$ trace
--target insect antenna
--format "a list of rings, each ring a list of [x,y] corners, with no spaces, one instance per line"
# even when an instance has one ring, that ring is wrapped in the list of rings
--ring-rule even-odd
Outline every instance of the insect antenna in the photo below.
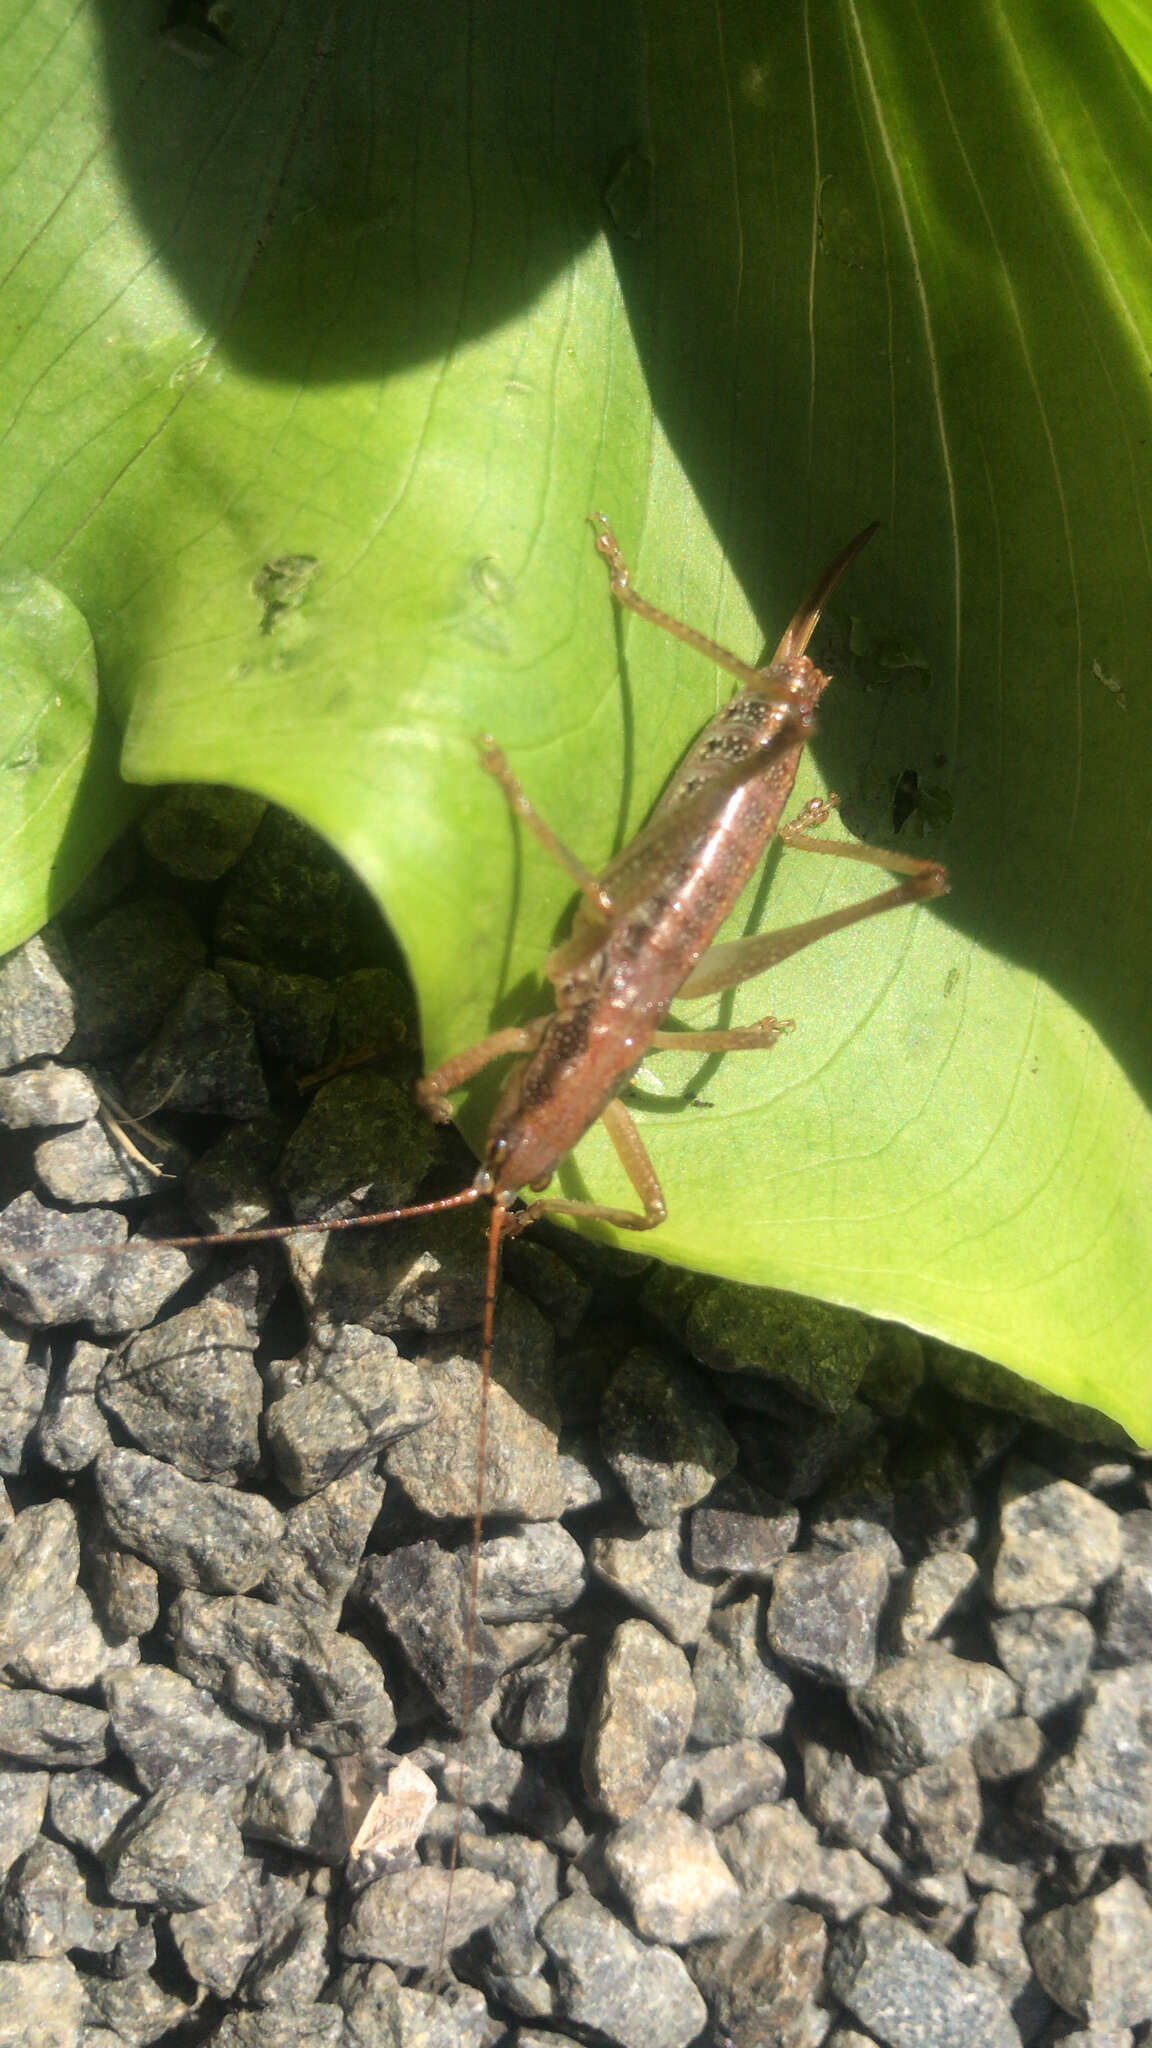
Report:
[[[480,1567],[480,1550],[483,1532],[488,1413],[496,1302],[502,1244],[509,1210],[498,1200],[492,1204],[487,1243],[481,1348],[481,1376],[477,1430],[476,1489],[473,1510],[464,1662],[459,1719],[462,1737],[452,1837],[447,1867],[448,1882],[432,1985],[435,1990],[442,1985],[448,1949],[453,1883],[459,1862],[464,1810],[464,1756],[471,1722]]]
[[[492,1204],[487,1240],[481,1338],[481,1372],[477,1429],[476,1486],[473,1506],[464,1657],[459,1718],[462,1742],[454,1820],[447,1869],[447,1886],[432,1984],[434,1991],[443,1984],[449,1944],[453,1882],[459,1863],[464,1807],[464,1756],[472,1715],[481,1544],[483,1525],[489,1399],[496,1305],[502,1244],[510,1214],[504,1202],[496,1199]],[[160,1242],[181,1249],[283,1240],[301,1235],[366,1228],[407,1219],[435,1215],[473,1205],[485,1191],[473,1183],[455,1194],[372,1214],[303,1223],[265,1226],[237,1232],[166,1238]]]
[[[153,1241],[173,1248],[186,1249],[283,1240],[307,1234],[322,1234],[366,1228],[418,1217],[434,1215],[471,1205],[479,1199],[482,1191],[473,1184],[455,1194],[389,1210],[332,1219],[267,1226],[222,1233],[164,1237]]]

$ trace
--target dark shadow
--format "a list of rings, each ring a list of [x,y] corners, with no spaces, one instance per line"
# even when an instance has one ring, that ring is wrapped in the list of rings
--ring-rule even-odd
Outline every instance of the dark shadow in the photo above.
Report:
[[[628,0],[593,0],[574,8],[553,0],[512,0],[490,9],[460,0],[342,0],[236,4],[228,21],[188,3],[125,7],[103,0],[104,59],[118,148],[135,205],[154,247],[223,349],[250,373],[295,383],[377,378],[456,349],[529,305],[601,226],[601,189],[637,137],[636,32]]]
[[[837,593],[811,651],[837,678],[823,701],[813,751],[857,835],[947,863],[954,890],[930,911],[1049,983],[1089,1022],[1151,1103],[1152,837],[1145,822],[1152,755],[1152,698],[1119,711],[1105,678],[1093,703],[1089,645],[1074,675],[1073,602],[1087,611],[1095,596],[1086,577],[1075,599],[1063,563],[1041,555],[1028,528],[1003,534],[991,503],[998,473],[1053,503],[1063,490],[1087,562],[1098,524],[1119,525],[1115,495],[1129,480],[1129,419],[1145,419],[1148,401],[1100,277],[1062,223],[1069,209],[1058,163],[1006,145],[989,194],[1003,274],[956,142],[976,101],[984,128],[1013,135],[1018,84],[1006,48],[981,32],[947,79],[950,104],[926,109],[909,186],[921,264],[947,253],[932,301],[934,349],[964,540],[962,661],[955,677],[953,565],[946,478],[904,501],[889,491],[898,460],[928,465],[938,444],[937,393],[914,361],[925,345],[916,313],[894,332],[885,265],[907,266],[903,219],[876,199],[892,188],[857,70],[833,11],[809,15],[813,48],[806,52],[798,23],[777,22],[770,44],[751,10],[718,10],[715,49],[690,76],[680,46],[661,51],[665,76],[650,89],[653,213],[643,238],[614,238],[617,267],[657,413],[759,617],[770,650],[801,591],[857,526],[874,517],[884,526]],[[1095,108],[1102,162],[1144,164],[1147,93],[1098,19],[1077,23],[1078,93]],[[782,140],[772,112],[807,106],[809,89],[823,105],[856,105],[861,117],[856,149],[838,130],[810,251],[794,223],[811,219],[813,163],[804,115]],[[1078,373],[1084,385],[1115,390],[1116,443],[1089,478],[1059,447]],[[672,118],[693,100],[731,154],[732,216],[709,209],[700,146]],[[1069,325],[1046,319],[1028,245],[1050,200],[1045,230],[1064,267],[1051,290]],[[1131,650],[1152,636],[1152,597],[1139,543],[1122,596]],[[1007,305],[1017,288],[1047,352],[1049,385],[1029,385]],[[914,650],[906,663],[853,657],[853,621]],[[911,763],[928,800],[894,832],[893,792]],[[1061,9],[1028,17],[1066,69]],[[1152,217],[1152,174],[1127,199],[1131,221]],[[968,18],[950,27],[933,16],[936,51],[975,32]],[[1125,500],[1132,535],[1142,530],[1148,502],[1132,485]],[[768,95],[760,125],[739,99],[746,80]],[[1009,365],[1020,392],[989,389],[988,364]],[[807,410],[809,288],[815,298],[811,415]],[[1009,613],[1004,646],[996,645],[997,568]]]

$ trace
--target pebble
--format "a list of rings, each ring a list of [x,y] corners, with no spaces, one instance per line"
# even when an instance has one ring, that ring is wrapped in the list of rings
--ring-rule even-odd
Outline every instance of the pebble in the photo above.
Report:
[[[234,2010],[226,2014],[215,2034],[213,2048],[343,2048],[344,2028],[341,2013],[334,2008],[313,2006],[301,2012]]]
[[[412,1967],[432,1967],[439,1956],[442,1937],[448,1954],[494,1920],[514,1899],[514,1887],[508,1880],[480,1871],[460,1867],[455,1874],[445,1937],[444,1933],[448,1871],[419,1865],[411,1870],[389,1873],[370,1884],[356,1897],[341,1935],[341,1951],[350,1958],[376,1960]]]
[[[754,1595],[715,1611],[698,1649],[693,1669],[695,1704],[692,1732],[695,1742],[708,1747],[757,1736],[769,1737],[781,1733],[792,1702],[792,1692],[768,1661],[763,1634],[763,1601]]]
[[[855,1715],[869,1735],[877,1757],[900,1773],[939,1759],[960,1744],[968,1742],[986,1726],[1015,1712],[1017,1690],[1003,1672],[991,1665],[959,1658],[931,1643],[915,1656],[898,1659],[882,1669],[851,1697]]]
[[[712,1589],[685,1571],[681,1562],[681,1533],[677,1524],[666,1527],[642,1528],[626,1525],[593,1537],[589,1550],[589,1563],[595,1573],[683,1648],[697,1643],[706,1626],[712,1605]]]
[[[370,1465],[359,1465],[344,1476],[334,1480],[286,1510],[281,1538],[269,1569],[258,1590],[274,1603],[282,1605],[305,1619],[336,1627],[384,1498],[385,1484]]]
[[[86,1533],[86,1562],[94,1604],[106,1629],[112,1634],[126,1637],[147,1635],[154,1627],[160,1615],[159,1578],[155,1570],[134,1554],[120,1549],[101,1520]]]
[[[707,1995],[723,2040],[738,2048],[815,2048],[826,2038],[828,2013],[817,2001],[822,1991],[828,1934],[821,1916],[807,1907],[786,1903],[768,1907],[751,1930],[728,1939],[697,1944],[689,1961],[697,1986]]]
[[[812,1739],[801,1745],[806,1803],[813,1819],[836,1838],[862,1850],[867,1850],[887,1826],[890,1818],[889,1801],[880,1778],[860,1770],[848,1755],[828,1748]]]
[[[1152,1511],[1139,1508],[1121,1517],[1122,1553],[1119,1571],[1102,1590],[1100,1613],[1099,1645],[1102,1661],[1111,1664],[1129,1664],[1152,1658]]]
[[[976,1561],[967,1552],[944,1550],[929,1555],[910,1571],[902,1590],[895,1632],[899,1648],[906,1654],[913,1654],[931,1640],[975,1590],[979,1577]]]
[[[62,1958],[72,1949],[95,1949],[95,1922],[82,1872],[70,1850],[41,1836],[8,1874],[0,1902],[0,1935],[12,1959],[22,1961]]]
[[[47,1465],[63,1475],[73,1475],[87,1469],[103,1449],[112,1446],[108,1424],[97,1402],[97,1385],[110,1352],[81,1338],[51,1381],[36,1424],[34,1438],[37,1451]]]
[[[970,1465],[961,1448],[957,1430],[935,1426],[910,1433],[889,1458],[889,1480],[900,1496],[903,1522],[907,1538],[916,1535],[930,1549],[970,1549],[977,1536]]]
[[[305,2010],[313,2007],[329,1978],[329,1933],[327,1907],[323,1897],[301,1899],[280,1921],[271,1940],[264,1944],[243,1977],[243,1994],[259,2007]]]
[[[285,1878],[265,1873],[261,1860],[246,1855],[234,1882],[222,1896],[207,1906],[170,1913],[169,1922],[173,1942],[192,1981],[204,1990],[225,1999],[238,1991],[247,1971],[263,1947],[274,1934],[299,1891]]]
[[[162,1786],[124,1821],[105,1849],[103,1860],[108,1889],[113,1898],[124,1903],[184,1910],[205,1905],[220,1897],[235,1880],[243,1859],[243,1843],[234,1815],[235,1795],[232,1787],[196,1782]]]
[[[566,1505],[558,1457],[558,1413],[544,1378],[552,1355],[538,1340],[538,1312],[522,1301],[516,1319],[532,1318],[530,1342],[514,1360],[501,1362],[490,1390],[485,1485],[486,1513],[536,1520],[557,1520]],[[385,1469],[423,1513],[441,1518],[471,1516],[475,1503],[475,1451],[481,1375],[477,1361],[455,1352],[444,1360],[417,1358],[421,1391],[433,1408],[432,1418],[388,1450]]]
[[[692,1568],[697,1574],[720,1573],[755,1579],[770,1579],[778,1562],[795,1544],[800,1524],[799,1511],[735,1472],[717,1483],[705,1500],[693,1510],[690,1520],[690,1545]]]
[[[336,1007],[336,995],[330,983],[314,975],[283,973],[248,961],[224,957],[216,963],[234,997],[252,1017],[262,1052],[273,1064],[295,1075],[307,1075],[319,1068],[325,1058]]]
[[[184,1192],[190,1214],[203,1231],[224,1233],[259,1228],[272,1222],[275,1203],[273,1173],[283,1145],[284,1129],[279,1117],[269,1112],[226,1127],[222,1134],[201,1153],[185,1175]]]
[[[1095,1648],[1095,1635],[1089,1619],[1077,1610],[1058,1606],[1035,1611],[1012,1613],[992,1619],[992,1637],[1003,1669],[1020,1686],[1020,1702],[1024,1712],[1039,1721],[1076,1700],[1082,1692]]]
[[[67,946],[55,931],[34,937],[0,962],[0,1071],[6,1072],[36,1058],[49,1058],[64,1051],[73,1037],[76,1010],[70,978],[71,966]]]
[[[101,1857],[122,1821],[144,1804],[141,1795],[97,1768],[56,1771],[49,1781],[48,1808],[53,1828],[68,1842],[96,1859]]]
[[[1021,1464],[1010,1467],[1001,1495],[1000,1540],[991,1580],[992,1599],[1002,1610],[1085,1604],[1122,1563],[1123,1549],[1121,1517],[1083,1488]]]
[[[1038,1765],[1045,1752],[1045,1737],[1037,1722],[1031,1716],[1021,1715],[998,1722],[980,1732],[971,1745],[971,1757],[978,1776],[986,1783],[1002,1783],[1030,1772]]]
[[[1135,2037],[1129,2028],[1111,2028],[1099,2029],[1094,2027],[1085,2030],[1075,2029],[1060,2036],[1060,2048],[1133,2048]]]
[[[334,1993],[345,2019],[342,2048],[421,2048],[485,2048],[487,2011],[480,1993],[466,1984],[454,1987],[451,2004],[436,2000],[430,1993],[400,1985],[394,1972],[382,1963],[360,1963],[347,1966],[337,1976]],[[566,2048],[566,2037],[549,2036],[550,2048]],[[527,2048],[528,2037],[521,2032],[517,2048]]]
[[[85,1990],[77,1971],[66,1961],[4,1962],[0,1962],[0,2043],[3,2048],[83,2048],[90,2048],[85,2029]]]
[[[331,976],[346,971],[354,961],[356,916],[363,913],[345,864],[298,819],[277,807],[269,807],[244,853],[228,872],[214,925],[213,938],[217,953],[262,964],[284,972]]]
[[[509,1672],[502,1686],[496,1726],[506,1741],[524,1750],[582,1739],[597,1682],[592,1645],[586,1637],[572,1634],[559,1642],[545,1655]]]
[[[601,2032],[621,2048],[685,2048],[699,2034],[707,2018],[707,2008],[680,1958],[667,1948],[643,1943],[592,1897],[579,1894],[559,1902],[543,1917],[539,1933],[556,1969],[559,2016]]]
[[[711,1830],[679,1811],[640,1813],[617,1829],[605,1848],[605,1863],[627,1901],[637,1932],[649,1941],[677,1947],[732,1931],[738,1924],[742,1893],[720,1854]]]
[[[102,1762],[109,1748],[109,1716],[98,1708],[29,1688],[19,1691],[0,1690],[0,1757],[35,1766],[77,1766]]]
[[[975,1846],[983,1815],[980,1781],[967,1747],[958,1747],[942,1758],[898,1779],[893,1788],[894,1810],[897,1822],[896,1839],[902,1853],[917,1865],[939,1872],[964,1868]]]
[[[429,1219],[415,1232],[410,1226],[348,1231],[329,1238],[307,1236],[287,1242],[285,1251],[295,1286],[315,1335],[347,1322],[391,1336],[415,1330],[429,1335],[478,1329],[483,1311],[481,1218],[448,1216]],[[507,1336],[516,1291],[503,1288],[497,1321]],[[538,1333],[551,1352],[554,1334],[542,1323]]]
[[[18,1651],[8,1660],[7,1673],[16,1683],[61,1693],[89,1693],[109,1672],[139,1663],[140,1650],[135,1638],[126,1639],[106,1629],[95,1614],[89,1596],[79,1587],[23,1640]]]
[[[971,1947],[973,1964],[989,1971],[997,1978],[1002,1995],[1009,2003],[1028,1986],[1032,1978],[1031,1964],[1023,1940],[1024,1917],[1021,1908],[1013,1899],[1002,1893],[990,1891],[981,1899],[972,1920]]]
[[[259,1735],[238,1723],[207,1694],[177,1672],[151,1665],[108,1675],[103,1690],[116,1743],[132,1764],[138,1782],[150,1792],[172,1782],[193,1783],[210,1779],[242,1787],[257,1769],[262,1751]]]
[[[334,1865],[342,1861],[349,1848],[350,1830],[344,1814],[339,1786],[327,1761],[289,1742],[263,1756],[247,1781],[241,1819],[245,1839],[274,1843]]]
[[[841,1414],[851,1403],[873,1353],[873,1339],[865,1321],[854,1312],[778,1290],[692,1276],[685,1290],[688,1300],[679,1333],[693,1354],[713,1370],[736,1374],[768,1373],[825,1413]],[[649,1304],[658,1311],[662,1281],[656,1280],[648,1288]]]
[[[299,1365],[299,1379],[265,1409],[264,1431],[269,1452],[283,1485],[297,1498],[307,1498],[360,1466],[375,1460],[388,1445],[422,1427],[437,1411],[418,1368],[400,1358],[392,1340],[350,1325],[338,1333],[331,1345],[311,1345]]]
[[[259,1058],[251,1016],[233,997],[223,976],[206,969],[191,974],[154,1034],[124,1076],[125,1099],[134,1116],[145,1118],[161,1110],[249,1118],[268,1108],[268,1088]]]
[[[600,1414],[600,1437],[604,1456],[628,1496],[639,1520],[650,1529],[672,1526],[684,1508],[692,1507],[710,1492],[716,1480],[729,1474],[736,1462],[737,1448],[701,1382],[660,1354],[636,1350],[614,1374],[606,1390]]]
[[[643,1805],[667,1763],[682,1752],[692,1724],[695,1699],[690,1668],[683,1652],[647,1621],[629,1620],[615,1630],[603,1662],[598,1690],[590,1714],[581,1763],[585,1787],[595,1806],[617,1820],[625,1820]]]
[[[205,952],[203,941],[190,915],[175,900],[153,896],[117,906],[75,941],[70,977],[78,1022],[68,1047],[73,1058],[107,1060],[139,1051],[157,1029],[193,974],[201,967]]]
[[[979,1975],[910,1924],[870,1908],[856,1926],[839,1934],[829,1956],[829,1982],[834,1993],[886,2048],[1020,2048],[1020,2036],[1005,2002]]]
[[[302,1740],[321,1740],[332,1723],[343,1725],[344,1745],[386,1743],[395,1730],[395,1712],[378,1662],[356,1636],[317,1625],[265,1601],[243,1597],[215,1599],[190,1590],[177,1596],[168,1613],[176,1669],[232,1710],[270,1728],[298,1730]]]
[[[134,1451],[112,1448],[101,1452],[93,1468],[103,1516],[114,1538],[140,1555],[164,1580],[209,1592],[246,1591],[263,1579],[283,1531],[283,1518],[270,1502],[259,1496],[189,1478],[165,1462]]]
[[[153,802],[141,822],[140,837],[148,853],[164,870],[180,878],[198,881],[216,881],[233,867],[250,843],[267,809],[265,800],[248,792],[223,787],[180,785],[163,790]]]
[[[559,1521],[526,1523],[506,1533],[487,1537],[480,1545],[477,1613],[487,1622],[495,1624],[546,1619],[575,1605],[585,1590],[588,1568],[583,1549]]]
[[[115,1211],[87,1209],[69,1213],[47,1208],[30,1192],[16,1198],[0,1215],[0,1306],[25,1323],[47,1327],[86,1321],[97,1336],[116,1336],[145,1326],[188,1277],[192,1268],[184,1252],[137,1237],[128,1242],[128,1225]]]
[[[100,1408],[149,1456],[172,1464],[189,1479],[232,1483],[251,1474],[259,1463],[263,1382],[253,1360],[254,1340],[241,1309],[228,1302],[209,1299],[135,1335],[102,1367],[96,1388]]]
[[[17,1516],[0,1539],[0,1665],[6,1664],[28,1639],[67,1602],[76,1587],[80,1563],[79,1533],[73,1509],[61,1499],[30,1506]]]
[[[24,1467],[26,1455],[43,1409],[49,1382],[50,1365],[46,1347],[39,1340],[34,1347],[22,1325],[0,1314],[0,1475],[17,1476]],[[11,1510],[5,1495],[4,1507],[10,1515]]]
[[[778,1753],[766,1744],[755,1740],[740,1740],[693,1755],[689,1801],[709,1828],[718,1829],[754,1805],[778,1798],[785,1784],[786,1768]]]
[[[1152,2018],[1152,1910],[1142,1888],[1127,1874],[1102,1891],[1048,1913],[1032,1924],[1025,1935],[1028,1955],[1044,1989],[1067,2014],[1098,2029],[1125,2027]]]
[[[867,1905],[885,1901],[889,1888],[884,1875],[858,1850],[822,1847],[816,1827],[800,1812],[792,1800],[753,1807],[717,1833],[718,1847],[747,1899],[754,1902],[757,1912],[762,1905],[800,1896],[823,1909],[834,1921],[849,1920]]]
[[[279,1159],[278,1178],[297,1222],[393,1208],[410,1201],[436,1155],[434,1129],[407,1091],[385,1076],[367,1069],[335,1078],[319,1088]]]
[[[865,1684],[875,1668],[879,1620],[888,1591],[888,1568],[881,1555],[865,1550],[827,1557],[811,1552],[782,1558],[775,1569],[767,1612],[767,1640],[779,1659],[826,1683],[846,1688]]]
[[[41,1143],[34,1152],[35,1171],[43,1187],[54,1200],[73,1205],[122,1202],[155,1192],[157,1174],[112,1136],[99,1117],[93,1117],[76,1128],[67,1130]]]
[[[0,1880],[4,1877],[14,1864],[37,1839],[46,1808],[49,1780],[48,1772],[41,1770],[16,1770],[0,1768]]]
[[[542,1917],[556,1902],[559,1894],[559,1857],[541,1843],[519,1833],[486,1837],[469,1833],[461,1839],[461,1859],[467,1867],[511,1882],[515,1895],[487,1927],[479,1946],[487,1952],[483,1978],[490,1992],[523,2014],[541,2016],[552,2011],[552,1993],[544,1975],[548,1957],[535,1932]]]
[[[468,1637],[469,1571],[465,1556],[445,1551],[430,1541],[396,1548],[387,1555],[368,1558],[357,1582],[357,1602],[366,1615],[382,1624],[400,1644],[410,1667],[455,1727],[463,1712]],[[478,1707],[491,1691],[504,1667],[499,1645],[487,1624],[478,1616],[473,1636],[471,1700]]]
[[[44,1065],[0,1076],[0,1124],[12,1130],[82,1124],[97,1115],[100,1101],[93,1085],[84,1070],[49,1062]],[[0,981],[4,970],[0,967]]]
[[[1030,1795],[1031,1807],[1049,1835],[1068,1850],[1081,1851],[1135,1843],[1152,1837],[1152,1661],[1097,1675],[1087,1681],[1079,1729],[1070,1751],[1044,1769]]]

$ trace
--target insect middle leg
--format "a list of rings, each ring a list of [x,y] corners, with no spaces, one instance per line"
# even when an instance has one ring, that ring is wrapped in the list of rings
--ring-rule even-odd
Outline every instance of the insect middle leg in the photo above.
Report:
[[[649,1049],[655,1051],[669,1050],[710,1053],[749,1050],[771,1050],[782,1036],[794,1028],[792,1020],[779,1020],[772,1016],[766,1016],[754,1025],[673,1032],[657,1031],[650,1036]]]
[[[592,911],[603,920],[612,914],[612,899],[597,878],[563,842],[538,812],[510,767],[502,750],[490,736],[485,735],[478,741],[482,766],[499,783],[514,816],[524,823],[580,889]]]
[[[778,836],[788,848],[852,861],[911,876],[943,876],[943,885],[928,893],[934,894],[947,893],[946,870],[933,861],[853,840],[827,840],[811,836],[812,829],[826,824],[839,805],[840,799],[834,793],[824,798],[812,799],[792,821],[782,824],[778,829]]]

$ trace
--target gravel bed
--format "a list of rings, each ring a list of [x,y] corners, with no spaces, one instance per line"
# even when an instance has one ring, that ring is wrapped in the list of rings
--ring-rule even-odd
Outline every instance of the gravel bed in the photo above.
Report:
[[[492,1393],[470,1728],[461,1729],[477,1412],[482,1216],[277,1245],[178,1252],[165,1235],[338,1215],[454,1190],[474,1170],[455,1133],[432,1130],[411,1102],[419,1054],[410,996],[366,903],[341,866],[287,817],[221,791],[164,794],[55,927],[0,965],[0,2013],[0,2048],[94,2048],[211,2041],[243,2048],[571,2048],[820,2048],[1129,2048],[1152,2039],[1152,1465],[1103,1420],[1027,1389],[993,1366],[845,1311],[681,1273],[541,1227],[507,1248]],[[294,1080],[372,1040],[381,1057],[302,1093]],[[464,1817],[439,1976],[458,1792]]]

